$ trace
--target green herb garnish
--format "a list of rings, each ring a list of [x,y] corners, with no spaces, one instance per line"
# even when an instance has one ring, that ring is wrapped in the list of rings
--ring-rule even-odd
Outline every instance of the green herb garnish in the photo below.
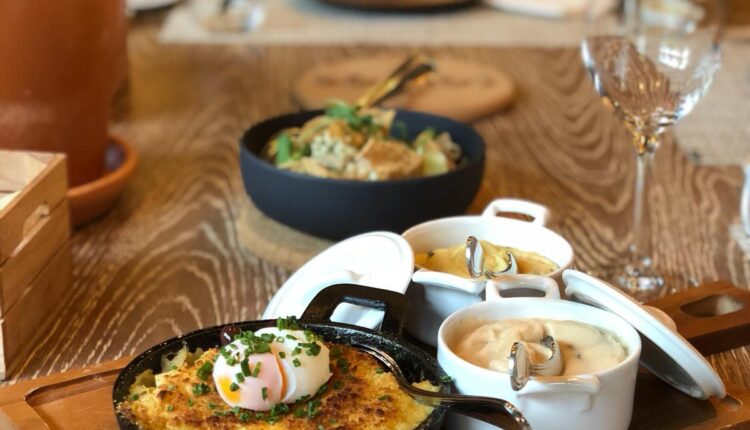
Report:
[[[202,395],[206,394],[210,392],[210,388],[207,384],[203,383],[199,383],[201,384],[194,384],[193,387],[192,391],[194,395]]]
[[[199,367],[196,373],[199,379],[206,381],[209,379],[213,370],[213,365],[210,361],[206,361]]]

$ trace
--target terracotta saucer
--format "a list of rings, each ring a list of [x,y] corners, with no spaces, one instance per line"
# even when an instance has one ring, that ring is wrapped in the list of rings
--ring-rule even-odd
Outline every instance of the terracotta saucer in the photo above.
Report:
[[[128,181],[134,173],[138,162],[138,155],[132,146],[118,137],[110,136],[110,143],[105,154],[105,175],[95,180],[69,189],[67,193],[70,209],[72,224],[77,227],[89,222],[104,214],[113,207]]]

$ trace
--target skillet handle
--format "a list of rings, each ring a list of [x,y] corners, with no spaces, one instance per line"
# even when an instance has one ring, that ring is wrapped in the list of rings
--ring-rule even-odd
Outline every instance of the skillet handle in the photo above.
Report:
[[[384,311],[384,315],[380,330],[381,333],[397,336],[402,334],[406,318],[410,305],[408,298],[402,294],[387,290],[352,284],[336,284],[323,289],[314,297],[300,318],[304,322],[328,322],[336,307],[343,302]]]

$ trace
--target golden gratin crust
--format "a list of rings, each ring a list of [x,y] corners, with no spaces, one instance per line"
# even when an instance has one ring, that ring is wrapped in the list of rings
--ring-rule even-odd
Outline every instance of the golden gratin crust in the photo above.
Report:
[[[433,409],[418,403],[400,390],[394,377],[389,373],[382,371],[374,358],[351,347],[327,345],[339,349],[341,355],[332,359],[332,376],[326,385],[326,389],[309,401],[290,405],[290,411],[276,422],[268,422],[266,413],[261,418],[251,411],[231,411],[215,391],[212,379],[205,383],[211,388],[207,394],[193,394],[193,386],[204,382],[197,377],[197,370],[205,360],[213,360],[218,351],[214,348],[208,351],[192,365],[184,364],[177,369],[160,375],[158,387],[149,388],[136,398],[118,404],[118,410],[145,430],[160,429],[196,429],[201,428],[243,430],[284,430],[380,430],[384,429],[411,430],[424,421]],[[416,385],[435,392],[438,388],[425,381]],[[308,412],[311,401],[315,402],[312,414]]]

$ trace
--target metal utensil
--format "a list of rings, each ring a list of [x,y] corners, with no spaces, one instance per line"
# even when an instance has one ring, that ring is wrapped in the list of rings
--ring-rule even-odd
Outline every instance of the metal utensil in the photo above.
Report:
[[[506,430],[526,430],[531,428],[528,422],[521,412],[512,404],[504,400],[487,397],[447,394],[419,389],[410,384],[403,375],[397,362],[388,354],[372,346],[360,344],[353,344],[352,346],[371,355],[387,368],[396,379],[401,389],[419,402],[435,407],[440,406],[449,407],[454,411],[499,427]]]
[[[528,354],[523,342],[515,342],[511,348],[509,360],[509,369],[512,389],[517,392],[524,387],[532,375],[549,376],[558,376],[562,371],[563,364],[560,350],[556,341],[550,336],[545,336],[540,343],[549,349],[553,352],[548,360],[539,364],[532,364],[529,359]]]
[[[466,248],[465,255],[467,268],[471,277],[476,279],[484,276],[489,279],[503,275],[513,274],[517,273],[517,264],[515,258],[511,252],[507,252],[508,260],[508,265],[505,270],[501,271],[484,270],[484,259],[483,250],[479,241],[475,236],[468,236],[466,243]]]
[[[366,108],[374,106],[403,90],[409,82],[417,80],[425,80],[428,75],[435,70],[435,62],[430,58],[421,54],[414,54],[409,57],[400,65],[385,79],[368,88],[359,98],[356,103],[357,108]]]

